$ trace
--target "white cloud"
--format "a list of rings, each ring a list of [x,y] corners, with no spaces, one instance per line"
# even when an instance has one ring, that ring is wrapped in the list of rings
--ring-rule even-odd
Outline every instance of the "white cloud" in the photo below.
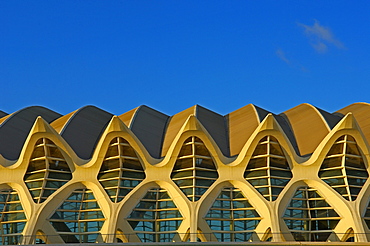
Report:
[[[298,25],[303,27],[305,33],[309,38],[312,46],[317,52],[321,53],[325,53],[328,49],[328,45],[333,45],[338,48],[341,49],[345,48],[345,47],[342,42],[335,38],[333,34],[330,29],[330,28],[320,25],[320,23],[316,20],[315,19],[315,23],[311,26],[300,23],[298,23]]]

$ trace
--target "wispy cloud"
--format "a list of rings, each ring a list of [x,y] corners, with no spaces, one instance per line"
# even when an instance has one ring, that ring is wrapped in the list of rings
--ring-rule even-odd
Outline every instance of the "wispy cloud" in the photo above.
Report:
[[[280,59],[290,66],[290,67],[294,68],[299,69],[304,72],[308,72],[308,70],[298,62],[291,59],[287,57],[286,53],[280,48],[278,48],[275,53],[279,59]]]
[[[284,51],[280,48],[279,47],[276,51],[276,55],[282,60],[288,64],[289,64],[290,66],[291,62],[286,56]]]
[[[333,45],[338,48],[341,49],[345,48],[345,47],[341,41],[340,41],[334,36],[329,27],[327,27],[320,25],[319,21],[315,20],[315,22],[312,26],[303,24],[302,23],[298,23],[298,25],[304,28],[304,31],[307,36],[310,40],[310,42],[312,46],[317,52],[321,53],[325,53],[328,49],[328,45]]]

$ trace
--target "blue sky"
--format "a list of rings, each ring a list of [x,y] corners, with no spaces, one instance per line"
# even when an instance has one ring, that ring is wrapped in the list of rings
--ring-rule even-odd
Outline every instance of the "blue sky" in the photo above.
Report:
[[[251,103],[275,113],[280,113],[302,103],[310,103],[327,111],[333,112],[355,102],[369,102],[370,80],[370,1],[178,1],[0,1],[0,56],[1,110],[10,113],[31,105],[42,105],[63,114],[68,113],[86,105],[95,105],[114,114],[119,115],[142,104],[147,105],[169,115],[175,114],[198,103],[221,114],[226,114]]]

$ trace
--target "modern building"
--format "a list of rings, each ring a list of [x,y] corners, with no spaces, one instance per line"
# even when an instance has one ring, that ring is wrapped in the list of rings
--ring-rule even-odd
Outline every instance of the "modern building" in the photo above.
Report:
[[[331,114],[308,104],[302,104],[279,114],[274,114],[253,105],[248,105],[224,116],[197,105],[172,116],[166,115],[148,107],[141,106],[119,116],[115,116],[94,106],[86,106],[64,116],[43,107],[29,107],[10,114],[0,113],[0,239],[2,244],[125,242],[234,242],[293,241],[370,242],[370,185],[369,177],[370,103],[355,103]]]

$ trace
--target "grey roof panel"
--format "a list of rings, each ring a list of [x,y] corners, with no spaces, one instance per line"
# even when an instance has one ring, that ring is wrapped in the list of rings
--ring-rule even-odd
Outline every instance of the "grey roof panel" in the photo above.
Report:
[[[63,129],[60,134],[68,143],[80,158],[85,159],[89,159],[92,155],[96,145],[99,140],[101,135],[104,131],[111,119],[113,115],[101,109],[94,106],[86,106],[79,109],[69,120],[65,125]]]
[[[256,110],[257,113],[259,117],[260,122],[264,121],[263,120],[270,112],[257,106],[253,105]]]
[[[206,129],[213,139],[217,144],[220,149],[225,156],[229,156],[230,154],[228,134],[227,127],[227,118],[212,111],[198,105],[197,104],[197,109],[196,116],[197,118],[202,124]]]
[[[152,156],[157,158],[160,157],[164,138],[164,134],[166,129],[167,123],[170,117],[162,113],[144,105],[142,105],[137,109],[130,125],[130,128],[132,131],[138,138]]]
[[[342,117],[338,114],[332,114],[328,112],[316,107],[316,108],[321,114],[324,118],[327,123],[332,130],[338,122],[344,117],[342,115]]]
[[[283,113],[279,114],[281,115],[274,115],[274,116],[276,120],[277,121],[292,145],[297,155],[301,155],[300,154],[297,142],[294,134],[289,121],[285,114]]]
[[[11,160],[15,160],[18,158],[23,146],[26,139],[37,117],[40,116],[49,123],[62,116],[61,114],[40,106],[32,106],[20,110],[14,113],[5,120],[0,126],[0,153],[7,159]]]
[[[4,117],[8,115],[6,112],[0,110],[0,118]]]

